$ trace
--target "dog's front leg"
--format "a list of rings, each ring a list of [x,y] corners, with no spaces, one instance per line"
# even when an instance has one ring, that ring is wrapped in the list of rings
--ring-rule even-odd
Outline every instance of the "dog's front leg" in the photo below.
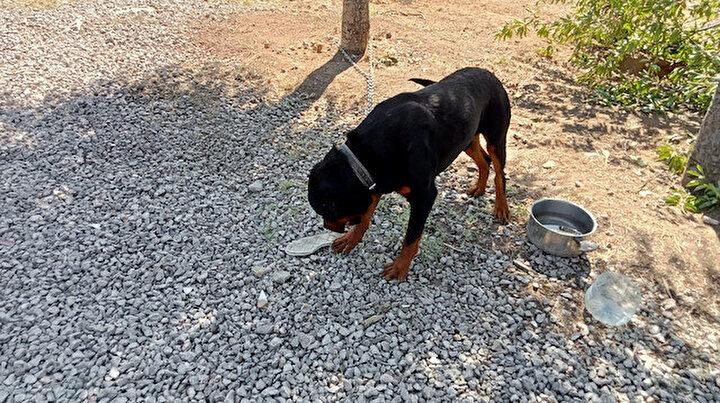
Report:
[[[422,234],[424,227],[437,195],[437,190],[433,182],[428,189],[411,188],[411,191],[407,197],[411,207],[411,211],[406,234],[400,253],[391,264],[385,266],[383,275],[387,280],[396,279],[400,282],[405,281],[408,272],[413,259],[417,255]]]
[[[337,253],[344,253],[346,254],[352,251],[359,243],[362,239],[370,224],[376,208],[380,200],[381,196],[379,195],[372,195],[372,201],[366,212],[361,217],[360,222],[345,234],[334,241],[332,245],[333,250]]]

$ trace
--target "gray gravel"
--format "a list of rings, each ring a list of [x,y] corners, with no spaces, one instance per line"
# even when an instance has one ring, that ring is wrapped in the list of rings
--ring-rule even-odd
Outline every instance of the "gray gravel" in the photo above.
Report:
[[[188,41],[190,20],[221,20],[241,5],[198,1],[113,1],[105,0],[40,11],[0,9],[0,282],[0,402],[41,401],[291,400],[412,401],[437,400],[522,401],[719,401],[720,391],[717,350],[699,340],[683,340],[672,320],[673,303],[661,300],[648,288],[645,307],[627,328],[606,329],[582,312],[582,291],[594,274],[587,259],[547,258],[525,242],[521,228],[493,224],[491,198],[469,201],[461,191],[471,181],[448,172],[439,178],[441,191],[419,256],[405,284],[388,283],[379,276],[384,262],[397,252],[408,207],[399,196],[385,199],[363,244],[344,258],[325,251],[308,258],[289,258],[280,248],[292,239],[320,231],[320,222],[305,201],[305,176],[310,167],[357,117],[331,107],[311,108],[299,97],[278,98],[233,66],[206,64]],[[521,258],[531,270],[520,270],[510,262]]]

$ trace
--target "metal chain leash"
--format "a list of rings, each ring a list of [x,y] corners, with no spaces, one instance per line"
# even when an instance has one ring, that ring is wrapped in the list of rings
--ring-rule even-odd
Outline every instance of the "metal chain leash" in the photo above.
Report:
[[[374,94],[375,90],[374,73],[373,58],[372,54],[373,50],[371,36],[369,35],[367,56],[369,66],[367,74],[361,69],[351,55],[346,52],[341,46],[338,40],[336,38],[336,45],[346,59],[353,67],[357,71],[366,79],[367,87],[367,103],[365,113],[367,116],[373,108],[374,104]]]

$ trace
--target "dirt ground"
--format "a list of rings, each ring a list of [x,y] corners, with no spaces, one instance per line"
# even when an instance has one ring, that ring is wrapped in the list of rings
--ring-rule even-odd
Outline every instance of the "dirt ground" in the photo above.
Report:
[[[656,159],[655,147],[671,139],[682,142],[699,128],[700,115],[647,116],[592,104],[589,91],[573,82],[574,70],[566,64],[568,50],[561,51],[554,59],[544,59],[535,52],[542,43],[536,38],[502,41],[493,38],[505,21],[524,15],[533,1],[506,2],[497,0],[403,1],[371,1],[372,56],[375,67],[375,101],[418,87],[406,80],[411,77],[438,79],[465,65],[489,68],[504,82],[513,103],[513,116],[509,135],[507,172],[516,228],[522,228],[527,217],[526,206],[539,197],[564,197],[588,207],[598,218],[599,229],[593,239],[602,247],[588,256],[595,271],[611,269],[629,274],[679,304],[681,313],[676,319],[698,331],[716,334],[720,326],[720,249],[719,230],[703,224],[699,215],[688,215],[665,205],[662,200],[677,181]],[[366,80],[336,53],[342,1],[247,1],[253,10],[224,21],[198,19],[195,42],[213,61],[244,66],[281,95],[300,91],[318,103],[331,101],[339,108],[356,111],[365,105]],[[452,166],[469,184],[471,160],[464,155]],[[564,11],[563,6],[554,6],[548,11],[559,16]],[[369,68],[366,57],[357,67],[365,72]]]

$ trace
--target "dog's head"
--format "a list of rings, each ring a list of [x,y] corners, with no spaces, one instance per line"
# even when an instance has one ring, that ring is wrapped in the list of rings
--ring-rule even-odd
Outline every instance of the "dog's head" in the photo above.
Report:
[[[344,232],[346,224],[354,225],[360,222],[361,217],[367,210],[372,202],[370,192],[355,175],[346,157],[339,151],[334,146],[320,162],[315,165],[310,172],[308,186],[308,200],[314,211],[323,217],[325,228],[338,232]]]

